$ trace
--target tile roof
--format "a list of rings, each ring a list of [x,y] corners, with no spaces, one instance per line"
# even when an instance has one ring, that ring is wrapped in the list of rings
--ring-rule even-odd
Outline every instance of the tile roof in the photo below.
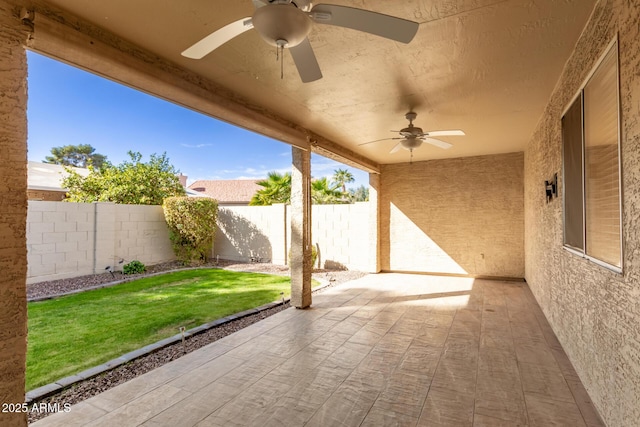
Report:
[[[257,180],[250,180],[198,180],[188,186],[189,189],[201,192],[215,199],[220,203],[237,203],[248,204],[255,192],[263,187],[256,184]]]

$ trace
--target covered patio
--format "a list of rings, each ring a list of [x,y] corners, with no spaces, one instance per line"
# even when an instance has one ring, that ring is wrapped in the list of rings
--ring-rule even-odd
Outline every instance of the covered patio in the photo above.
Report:
[[[72,407],[70,412],[55,414],[32,425],[37,426],[103,426],[126,425],[163,426],[362,426],[603,426],[578,377],[527,286],[523,281],[501,281],[424,275],[377,274],[336,286],[314,297],[313,307],[306,310],[288,309],[144,375]]]
[[[87,422],[108,425],[180,425],[287,424],[345,424],[506,425],[600,425],[581,381],[607,427],[635,426],[640,418],[640,237],[640,2],[625,0],[413,0],[399,3],[374,0],[337,0],[329,2],[343,8],[361,8],[418,23],[418,34],[408,45],[334,25],[319,24],[308,36],[322,70],[322,79],[304,84],[289,51],[275,63],[276,50],[265,45],[257,31],[248,31],[199,61],[182,56],[181,51],[214,31],[275,3],[310,5],[311,1],[224,0],[154,1],[0,0],[1,124],[0,194],[4,209],[0,218],[0,403],[18,403],[24,400],[27,333],[26,279],[27,153],[27,61],[25,49],[29,49],[292,146],[291,260],[293,305],[307,310],[289,310],[179,361],[74,407],[73,413],[51,416],[40,424]],[[369,244],[359,250],[367,255],[369,273],[383,273],[311,298],[310,157],[313,152],[370,172]],[[428,143],[412,152],[394,150],[390,137],[397,137],[410,110],[425,131],[463,130],[466,135],[447,139],[448,151]],[[0,413],[0,425],[25,427],[26,413]],[[527,279],[509,282],[480,279]]]

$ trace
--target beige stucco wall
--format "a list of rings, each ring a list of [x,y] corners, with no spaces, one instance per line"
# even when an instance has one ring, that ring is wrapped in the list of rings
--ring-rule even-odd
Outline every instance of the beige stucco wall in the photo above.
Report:
[[[27,283],[105,272],[105,267],[110,266],[115,270],[121,270],[123,264],[137,259],[147,265],[175,259],[170,243],[168,231],[161,206],[125,205],[118,205],[110,203],[94,203],[90,204],[40,201],[29,201],[27,221],[28,271]]]
[[[26,28],[22,26],[17,16],[17,10],[0,0],[0,95],[0,198],[2,202],[0,219],[0,403],[20,403],[24,401],[25,383],[26,329],[26,240],[25,225],[27,210],[27,170],[26,145],[27,129],[26,110],[27,106],[26,85],[27,70],[25,53],[22,44],[26,39]],[[26,414],[0,412],[0,425],[6,427],[26,425]]]
[[[380,221],[381,269],[386,270],[520,278],[524,276],[523,153],[506,154],[388,165],[382,167],[380,181],[381,190]]]
[[[525,226],[526,279],[596,406],[609,427],[638,425],[640,414],[640,240],[638,232],[640,228],[640,3],[636,1],[611,0],[598,2],[592,17],[567,64],[542,118],[525,152]],[[560,116],[616,33],[619,37],[621,106],[624,273],[618,274],[580,258],[562,249],[562,198],[546,205],[543,193],[543,181],[556,172],[561,176],[562,165]]]
[[[48,201],[63,201],[66,197],[66,191],[58,191],[36,190],[27,190],[27,196],[29,200]]]

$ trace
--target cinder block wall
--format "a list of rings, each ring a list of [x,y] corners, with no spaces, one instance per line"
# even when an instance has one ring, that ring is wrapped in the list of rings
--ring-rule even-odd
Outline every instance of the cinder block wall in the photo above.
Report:
[[[123,264],[137,259],[147,265],[175,259],[169,239],[168,231],[161,206],[119,205],[108,203],[94,203],[90,204],[40,201],[29,201],[27,222],[28,272],[28,283],[106,272],[107,265],[116,270],[121,269]]]
[[[369,271],[370,263],[368,259],[369,244],[376,244],[370,241],[369,230],[369,204],[364,202],[345,205],[312,205],[312,243],[320,248],[319,258],[320,268],[340,269],[345,268],[352,270]]]
[[[213,252],[221,258],[235,261],[248,262],[253,257],[258,257],[264,262],[268,261],[281,265],[286,263],[286,254],[284,244],[286,236],[286,216],[284,203],[270,206],[233,206],[219,207],[216,233]]]
[[[525,227],[526,278],[535,296],[568,355],[595,405],[609,427],[637,426],[640,419],[640,231],[640,3],[636,1],[612,0],[598,3],[568,62],[535,132],[525,151]],[[616,33],[619,37],[622,169],[624,271],[621,275],[580,258],[563,249],[562,197],[546,205],[543,189],[543,181],[562,169],[561,130],[561,113],[570,102]]]
[[[29,201],[27,221],[28,266],[28,281],[33,282],[55,278],[70,277],[94,273],[93,264],[94,259],[95,235],[94,217],[96,212],[93,204],[86,204],[37,201]]]
[[[0,1],[0,118],[0,197],[1,201],[0,222],[0,403],[20,403],[24,401],[25,385],[26,335],[27,330],[26,289],[25,283],[27,268],[25,223],[27,212],[27,124],[26,113],[27,105],[26,82],[27,72],[26,57],[23,45],[27,38],[27,27],[22,25],[18,17],[19,10],[4,1]],[[7,427],[27,425],[27,413],[12,413],[0,412],[0,426]]]
[[[282,204],[270,206],[228,206],[219,208],[218,225],[214,246],[214,254],[224,259],[247,262],[253,257],[259,257],[263,262],[271,260],[274,264],[284,265],[288,263],[288,249],[290,245],[290,220],[289,207]],[[320,247],[320,268],[344,268],[355,270],[369,271],[371,263],[368,259],[369,231],[369,203],[358,203],[346,205],[312,205],[312,242]]]
[[[381,193],[380,222],[381,268],[387,270],[520,278],[524,276],[524,252],[523,153],[506,154],[387,165],[382,166],[380,180]]]
[[[115,229],[116,234],[114,255],[126,263],[136,259],[146,264],[153,264],[176,259],[169,238],[169,233],[161,206],[133,205],[116,205]]]

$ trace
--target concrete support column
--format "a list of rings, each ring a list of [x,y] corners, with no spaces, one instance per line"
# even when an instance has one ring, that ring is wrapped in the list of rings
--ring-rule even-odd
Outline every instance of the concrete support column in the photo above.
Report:
[[[312,270],[311,259],[311,196],[310,181],[311,177],[310,162],[310,152],[292,146],[292,171],[291,194],[291,262],[290,266],[291,274],[291,305],[297,308],[307,308],[312,304],[311,292],[311,274]]]
[[[0,403],[17,404],[24,402],[27,328],[26,282],[27,270],[26,226],[27,208],[27,72],[26,55],[23,45],[27,38],[27,26],[23,25],[18,16],[19,9],[4,1],[0,1],[0,67],[2,74],[0,81],[0,153],[0,198],[2,205],[0,212],[0,316]],[[0,425],[4,427],[27,426],[27,414],[19,411],[1,411],[0,416]]]
[[[368,261],[368,272],[373,273],[377,273],[381,271],[380,249],[380,193],[380,174],[370,173],[369,176],[369,233],[370,239],[368,247],[369,248]]]

